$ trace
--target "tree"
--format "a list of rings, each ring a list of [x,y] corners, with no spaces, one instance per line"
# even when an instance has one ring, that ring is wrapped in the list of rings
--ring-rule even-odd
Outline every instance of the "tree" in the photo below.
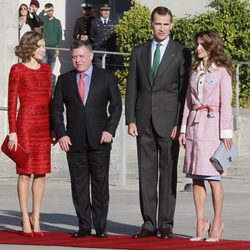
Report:
[[[194,45],[192,42],[192,38],[194,34],[202,30],[212,29],[218,32],[222,38],[225,50],[231,57],[233,61],[244,61],[242,62],[250,61],[250,40],[249,36],[250,26],[249,0],[212,0],[209,5],[215,10],[200,15],[188,16],[175,20],[175,26],[172,33],[172,37],[186,46],[194,52]],[[242,106],[249,105],[250,87],[250,79],[249,75],[250,71],[249,66],[241,66],[240,77],[241,84],[240,87],[240,98]]]
[[[188,15],[183,18],[174,17],[174,27],[171,34],[174,40],[178,41],[190,49],[194,53],[194,49],[193,37],[198,31],[211,29],[217,31],[221,36],[226,51],[231,57],[233,61],[250,61],[250,39],[249,35],[250,27],[250,21],[249,0],[210,0],[210,5],[213,9],[212,11],[198,15]],[[119,22],[115,30],[118,42],[118,47],[120,47],[120,51],[130,53],[133,46],[144,42],[152,37],[152,33],[149,25],[150,23],[150,10],[146,7],[133,0],[133,5],[129,11],[127,11]],[[240,87],[240,97],[242,106],[250,104],[249,95],[250,97],[250,71],[249,66],[241,66],[240,77],[241,84]],[[122,94],[124,94],[126,85],[129,63],[129,58],[127,57],[124,62],[125,70],[116,72],[116,74],[120,81],[121,85]]]
[[[120,52],[126,53],[130,53],[133,47],[144,42],[152,37],[152,32],[150,28],[150,11],[148,7],[142,5],[138,2],[136,0],[132,0],[132,5],[130,10],[126,11],[123,16],[119,21],[118,25],[115,27],[115,31],[117,38],[117,44]],[[116,75],[119,80],[120,89],[123,96],[125,93],[129,64],[129,57],[124,57],[124,70],[116,70]]]

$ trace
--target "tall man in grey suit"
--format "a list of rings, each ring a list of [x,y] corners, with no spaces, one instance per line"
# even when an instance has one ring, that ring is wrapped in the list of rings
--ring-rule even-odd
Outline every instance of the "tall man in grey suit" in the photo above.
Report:
[[[54,127],[61,149],[67,153],[67,157],[71,180],[72,197],[79,222],[79,230],[73,234],[73,237],[84,237],[91,234],[91,227],[93,222],[97,237],[107,237],[106,227],[109,199],[109,184],[108,184],[111,143],[120,119],[122,107],[120,92],[116,81],[112,72],[102,69],[98,69],[92,66],[93,54],[90,42],[75,40],[71,46],[72,61],[74,69],[59,76],[54,93],[53,104],[53,119]],[[64,105],[66,108],[66,127],[64,121]],[[91,184],[91,196],[90,193],[90,182]]]
[[[143,238],[156,235],[158,227],[161,238],[172,238],[173,234],[174,215],[176,198],[177,170],[177,164],[179,151],[179,147],[177,139],[179,132],[178,128],[181,123],[181,118],[188,80],[191,54],[180,44],[172,40],[169,36],[172,26],[172,13],[168,8],[162,7],[156,7],[151,14],[151,25],[154,36],[152,40],[135,47],[132,51],[131,58],[131,62],[128,79],[125,104],[126,110],[126,123],[128,126],[128,133],[132,136],[137,138],[137,145],[139,169],[139,180],[141,213],[144,221],[140,232],[134,235],[135,238]],[[157,194],[158,176],[159,169],[159,194]],[[157,212],[157,204],[158,206],[158,224],[156,218]]]

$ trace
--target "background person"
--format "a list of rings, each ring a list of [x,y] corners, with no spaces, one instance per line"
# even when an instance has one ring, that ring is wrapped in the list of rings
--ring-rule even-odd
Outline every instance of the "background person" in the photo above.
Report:
[[[128,126],[128,133],[132,136],[137,138],[137,149],[139,169],[140,203],[142,216],[144,222],[140,232],[134,235],[135,238],[143,238],[156,235],[158,227],[161,238],[172,238],[173,234],[174,215],[176,199],[177,165],[179,149],[178,138],[179,132],[178,127],[181,123],[181,119],[185,98],[186,88],[188,81],[188,73],[190,62],[190,53],[180,44],[174,41],[169,37],[172,26],[172,13],[167,7],[155,7],[151,15],[151,25],[153,32],[153,39],[134,48],[131,54],[131,62],[129,71],[125,102],[126,114],[126,123]],[[158,179],[158,170],[159,172],[159,195],[157,191]],[[158,209],[158,224],[156,218],[157,214]]]
[[[16,171],[19,176],[17,185],[18,195],[21,211],[21,216],[22,232],[24,236],[44,236],[40,229],[40,209],[45,187],[45,175],[51,172],[51,165],[50,154],[51,148],[49,111],[49,107],[51,99],[51,68],[46,64],[38,62],[45,56],[45,43],[41,35],[35,32],[26,32],[22,37],[19,44],[16,48],[16,55],[22,59],[22,63],[15,64],[11,68],[9,76],[8,101],[9,137],[8,148],[15,151],[18,143],[24,147],[26,151],[30,152],[31,156],[25,166],[17,166]],[[28,209],[28,204],[29,190],[31,175],[35,175],[32,182],[32,212],[29,218]],[[17,103],[19,99],[20,107],[17,115]],[[34,231],[32,234],[32,228]]]
[[[205,184],[207,180],[211,187],[214,213],[212,224],[208,241],[218,241],[222,239],[223,225],[222,221],[223,193],[223,189],[221,181],[221,175],[215,169],[209,160],[222,142],[226,147],[230,149],[232,145],[233,128],[231,103],[232,99],[232,72],[231,63],[224,52],[223,45],[218,33],[209,30],[200,32],[195,35],[194,40],[196,47],[195,61],[192,68],[192,73],[189,84],[186,99],[181,129],[181,133],[179,139],[180,145],[186,149],[184,168],[184,172],[188,177],[193,179],[193,193],[197,219],[196,237],[190,239],[193,241],[201,241],[205,240],[205,233],[209,230],[210,226],[205,213],[206,200],[207,194]]]
[[[115,51],[116,49],[116,37],[114,32],[114,28],[117,23],[117,20],[115,20],[111,19],[110,14],[111,9],[110,5],[106,4],[102,4],[100,7],[100,17],[97,18],[91,21],[91,27],[90,31],[91,41],[93,45],[94,50],[105,51]],[[107,55],[106,60],[106,68],[111,69],[115,68],[114,67],[114,57]],[[95,66],[101,68],[102,66],[102,54],[96,54],[94,60]]]
[[[90,40],[90,28],[91,22],[94,18],[91,14],[91,13],[93,6],[92,4],[84,3],[80,5],[82,6],[81,7],[83,12],[83,16],[77,19],[75,24],[73,38],[79,40],[83,40],[85,41]]]
[[[25,32],[26,33],[27,31],[31,31],[31,28],[29,24],[29,15],[28,6],[25,4],[21,4],[19,8],[19,38],[21,38]]]
[[[45,8],[40,14],[39,12],[39,16],[43,23],[43,31],[45,42],[45,46],[48,47],[55,48],[59,48],[61,44],[62,38],[62,28],[60,20],[54,17],[54,8],[53,4],[49,3],[45,3]],[[59,55],[59,50],[57,49],[46,49],[46,53],[43,62],[48,63],[51,67],[52,73],[55,67],[56,59]],[[53,73],[52,80],[52,92],[54,92],[56,76]]]
[[[59,76],[56,86],[53,101],[53,119],[56,133],[61,149],[67,153],[67,157],[71,180],[72,197],[79,223],[79,230],[73,234],[73,237],[83,237],[91,234],[92,220],[95,229],[97,237],[107,237],[106,227],[109,199],[109,166],[111,145],[121,114],[122,106],[120,93],[117,82],[110,71],[95,68],[92,64],[93,56],[92,48],[89,42],[79,40],[75,40],[71,46],[72,62],[75,69]],[[65,128],[63,112],[66,105],[66,117],[67,123]],[[91,184],[91,201],[90,198],[90,182]]]
[[[29,8],[30,17],[29,24],[31,28],[32,31],[35,31],[41,34],[42,36],[43,32],[43,24],[41,20],[37,14],[38,10],[40,6],[40,3],[36,0],[31,0]]]

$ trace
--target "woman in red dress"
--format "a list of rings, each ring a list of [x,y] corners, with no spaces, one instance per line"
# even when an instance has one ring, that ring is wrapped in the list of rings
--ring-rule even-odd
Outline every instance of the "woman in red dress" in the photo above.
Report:
[[[16,55],[21,58],[22,62],[12,66],[9,75],[8,104],[9,133],[9,140],[8,145],[9,149],[17,150],[17,142],[24,147],[31,155],[25,166],[16,166],[16,171],[19,175],[17,185],[18,195],[21,211],[21,219],[22,231],[24,236],[44,236],[40,229],[40,209],[45,187],[45,174],[51,172],[51,166],[50,153],[51,149],[50,122],[49,108],[51,99],[51,70],[49,65],[44,63],[39,62],[45,55],[45,43],[43,37],[39,34],[35,32],[27,32],[22,37],[19,44],[16,48]],[[32,173],[34,175],[32,183],[32,213],[29,218],[28,209],[28,202],[30,182]],[[18,99],[20,106],[17,110]]]

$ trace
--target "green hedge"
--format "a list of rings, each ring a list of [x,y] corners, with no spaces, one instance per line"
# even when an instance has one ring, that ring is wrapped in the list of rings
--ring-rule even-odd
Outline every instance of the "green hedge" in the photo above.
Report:
[[[217,31],[221,35],[225,49],[231,57],[233,61],[250,61],[250,39],[249,35],[250,27],[250,21],[249,0],[214,0],[209,3],[212,10],[208,12],[198,15],[188,15],[183,18],[174,17],[174,27],[171,33],[172,38],[186,46],[194,53],[194,49],[193,38],[194,34],[202,30],[212,29]],[[129,11],[125,12],[115,29],[117,37],[117,42],[121,52],[130,53],[132,48],[136,45],[144,42],[152,37],[152,32],[150,28],[150,11],[148,7],[142,5],[135,0],[133,0],[131,9]],[[241,66],[240,75],[240,79],[241,83],[240,88],[240,94],[241,106],[249,105],[250,87],[250,71],[249,66]],[[129,63],[129,58],[125,58],[124,65],[124,70],[117,71],[116,74],[120,82],[121,90],[123,95],[125,92]]]
[[[120,51],[124,53],[130,53],[133,47],[144,42],[152,37],[152,32],[150,28],[150,11],[148,7],[142,5],[136,1],[132,0],[132,6],[129,11],[124,12],[123,17],[119,21],[118,25],[115,28],[115,32],[117,36],[117,45]],[[125,93],[129,64],[129,57],[124,57],[124,70],[117,70],[116,75],[119,80],[121,92],[123,96]]]

